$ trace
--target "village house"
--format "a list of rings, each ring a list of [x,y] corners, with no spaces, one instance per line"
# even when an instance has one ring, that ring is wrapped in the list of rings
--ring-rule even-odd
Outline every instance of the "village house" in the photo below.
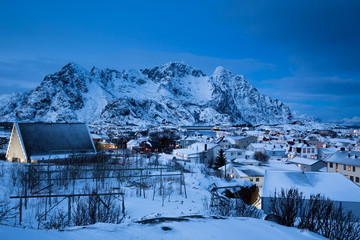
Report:
[[[227,174],[226,175],[228,179],[236,178],[250,181],[257,184],[258,187],[262,187],[264,182],[264,179],[265,169],[259,166],[247,165],[248,164],[240,165],[227,164],[226,169],[226,173],[225,172],[225,166],[221,167],[222,168],[218,169],[222,171],[222,175]]]
[[[177,140],[176,141],[176,147],[179,148],[186,148],[191,145],[195,143],[199,140],[198,137],[190,136],[183,136],[181,139]]]
[[[94,145],[87,127],[84,123],[14,123],[6,155],[6,161],[27,163],[47,160],[64,159],[74,154],[85,153],[96,153]]]
[[[190,161],[196,163],[203,163],[209,166],[213,163],[221,147],[217,144],[201,142],[198,142],[191,145],[187,148],[179,149],[175,149],[174,148],[173,153],[176,157],[178,159],[186,161]]]
[[[317,159],[317,149],[315,146],[302,142],[295,144],[290,147],[288,157],[292,158],[296,156],[307,158]]]
[[[117,147],[114,143],[110,142],[110,138],[108,136],[104,135],[95,134],[91,134],[91,137],[94,143],[96,149],[103,150],[112,149],[116,149]]]
[[[320,170],[326,168],[327,165],[325,161],[308,158],[298,157],[294,157],[296,158],[289,158],[287,162],[291,164],[295,164],[298,167],[303,171],[322,171]]]
[[[258,137],[252,136],[236,136],[232,135],[230,136],[226,136],[225,139],[228,143],[228,146],[223,146],[226,148],[232,148],[245,149],[249,144],[258,142],[257,141]]]
[[[248,145],[247,149],[253,151],[258,152],[262,152],[269,156],[270,157],[275,157],[282,158],[286,156],[286,150],[284,147],[285,145],[283,144],[271,143],[252,143]]]
[[[327,159],[329,157],[335,153],[339,151],[339,149],[332,147],[328,147],[330,148],[318,148],[318,159],[323,160]]]
[[[265,213],[269,213],[270,202],[270,198],[273,197],[275,192],[279,192],[283,189],[288,190],[292,188],[296,188],[303,193],[305,203],[309,200],[311,194],[320,194],[320,195],[330,199],[333,203],[341,205],[344,210],[350,210],[358,217],[360,217],[360,188],[350,181],[340,173],[318,172],[311,172],[279,171],[266,171],[265,176],[262,197],[262,208]]]
[[[327,163],[328,172],[338,172],[342,174],[349,179],[359,185],[360,185],[360,152],[350,151],[339,151],[334,154],[325,160]]]
[[[156,140],[150,140],[146,141],[142,141],[139,145],[140,146],[133,147],[133,149],[135,152],[144,153],[158,153],[163,152],[164,147],[161,145],[160,141]]]
[[[141,137],[143,138],[133,139],[129,140],[126,145],[127,147],[127,149],[132,150],[136,150],[134,149],[140,147],[140,144],[145,141],[147,141],[150,139],[147,137]]]
[[[228,161],[235,160],[233,159],[240,158],[245,158],[245,156],[246,150],[242,149],[230,148],[225,150],[225,156]]]

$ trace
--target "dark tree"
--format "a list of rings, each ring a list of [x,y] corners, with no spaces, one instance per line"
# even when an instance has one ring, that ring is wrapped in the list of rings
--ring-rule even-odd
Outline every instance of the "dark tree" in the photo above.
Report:
[[[225,165],[226,164],[226,160],[225,153],[223,149],[220,149],[218,152],[218,154],[215,160],[214,167],[215,168],[217,169]]]
[[[162,131],[157,131],[151,132],[150,131],[149,136],[152,140],[156,140],[159,141],[162,146],[167,150],[169,150],[175,148],[175,143],[179,138],[179,137],[176,132],[172,131],[168,129],[166,129]]]
[[[260,162],[262,163],[260,164],[264,164],[268,163],[269,159],[269,156],[262,152],[258,151],[256,153],[255,151],[254,158],[254,159]]]

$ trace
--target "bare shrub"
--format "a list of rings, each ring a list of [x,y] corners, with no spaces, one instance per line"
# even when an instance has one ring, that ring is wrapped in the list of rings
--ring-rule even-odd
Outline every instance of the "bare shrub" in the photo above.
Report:
[[[210,200],[210,204],[208,208],[212,214],[229,217],[244,217],[259,218],[263,215],[262,214],[261,210],[258,209],[251,205],[248,205],[245,203],[240,199],[216,198],[211,201]]]
[[[299,211],[302,203],[304,199],[302,192],[299,192],[297,188],[293,188],[286,190],[282,189],[279,193],[275,192],[272,198],[270,198],[270,212],[280,217],[278,222],[282,225],[293,227],[295,223],[297,215],[299,217]]]
[[[49,221],[45,222],[44,224],[44,228],[47,229],[54,229],[61,230],[65,229],[65,227],[69,226],[68,217],[67,213],[62,209],[58,209],[51,215],[50,216]]]

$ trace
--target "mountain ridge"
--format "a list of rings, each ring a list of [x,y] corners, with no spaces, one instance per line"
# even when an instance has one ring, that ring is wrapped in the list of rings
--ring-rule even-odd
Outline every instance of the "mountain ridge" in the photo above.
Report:
[[[277,99],[272,99],[262,94],[241,75],[235,75],[222,67],[217,67],[212,75],[206,75],[200,70],[181,62],[171,62],[166,64],[147,69],[129,70],[102,69],[94,67],[89,71],[79,65],[72,63],[65,65],[60,71],[47,75],[38,87],[28,93],[11,95],[7,98],[3,96],[3,104],[0,103],[0,116],[7,121],[36,121],[69,122],[80,121],[92,123],[100,121],[142,125],[170,122],[182,125],[205,124],[230,124],[249,123],[255,125],[260,124],[289,123],[293,118],[289,108]]]

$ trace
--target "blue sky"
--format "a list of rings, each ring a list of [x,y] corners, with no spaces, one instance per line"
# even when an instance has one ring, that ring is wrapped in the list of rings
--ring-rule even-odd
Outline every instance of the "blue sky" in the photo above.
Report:
[[[46,74],[57,71],[68,62],[75,62],[87,68],[94,66],[120,69],[153,67],[171,61],[183,61],[211,75],[216,66],[223,66],[236,74],[241,74],[263,93],[286,103],[295,111],[313,115],[327,121],[345,119],[360,119],[360,13],[360,0],[305,0],[279,1],[251,0],[135,1],[10,1],[0,0],[0,94],[28,90],[38,85]]]

